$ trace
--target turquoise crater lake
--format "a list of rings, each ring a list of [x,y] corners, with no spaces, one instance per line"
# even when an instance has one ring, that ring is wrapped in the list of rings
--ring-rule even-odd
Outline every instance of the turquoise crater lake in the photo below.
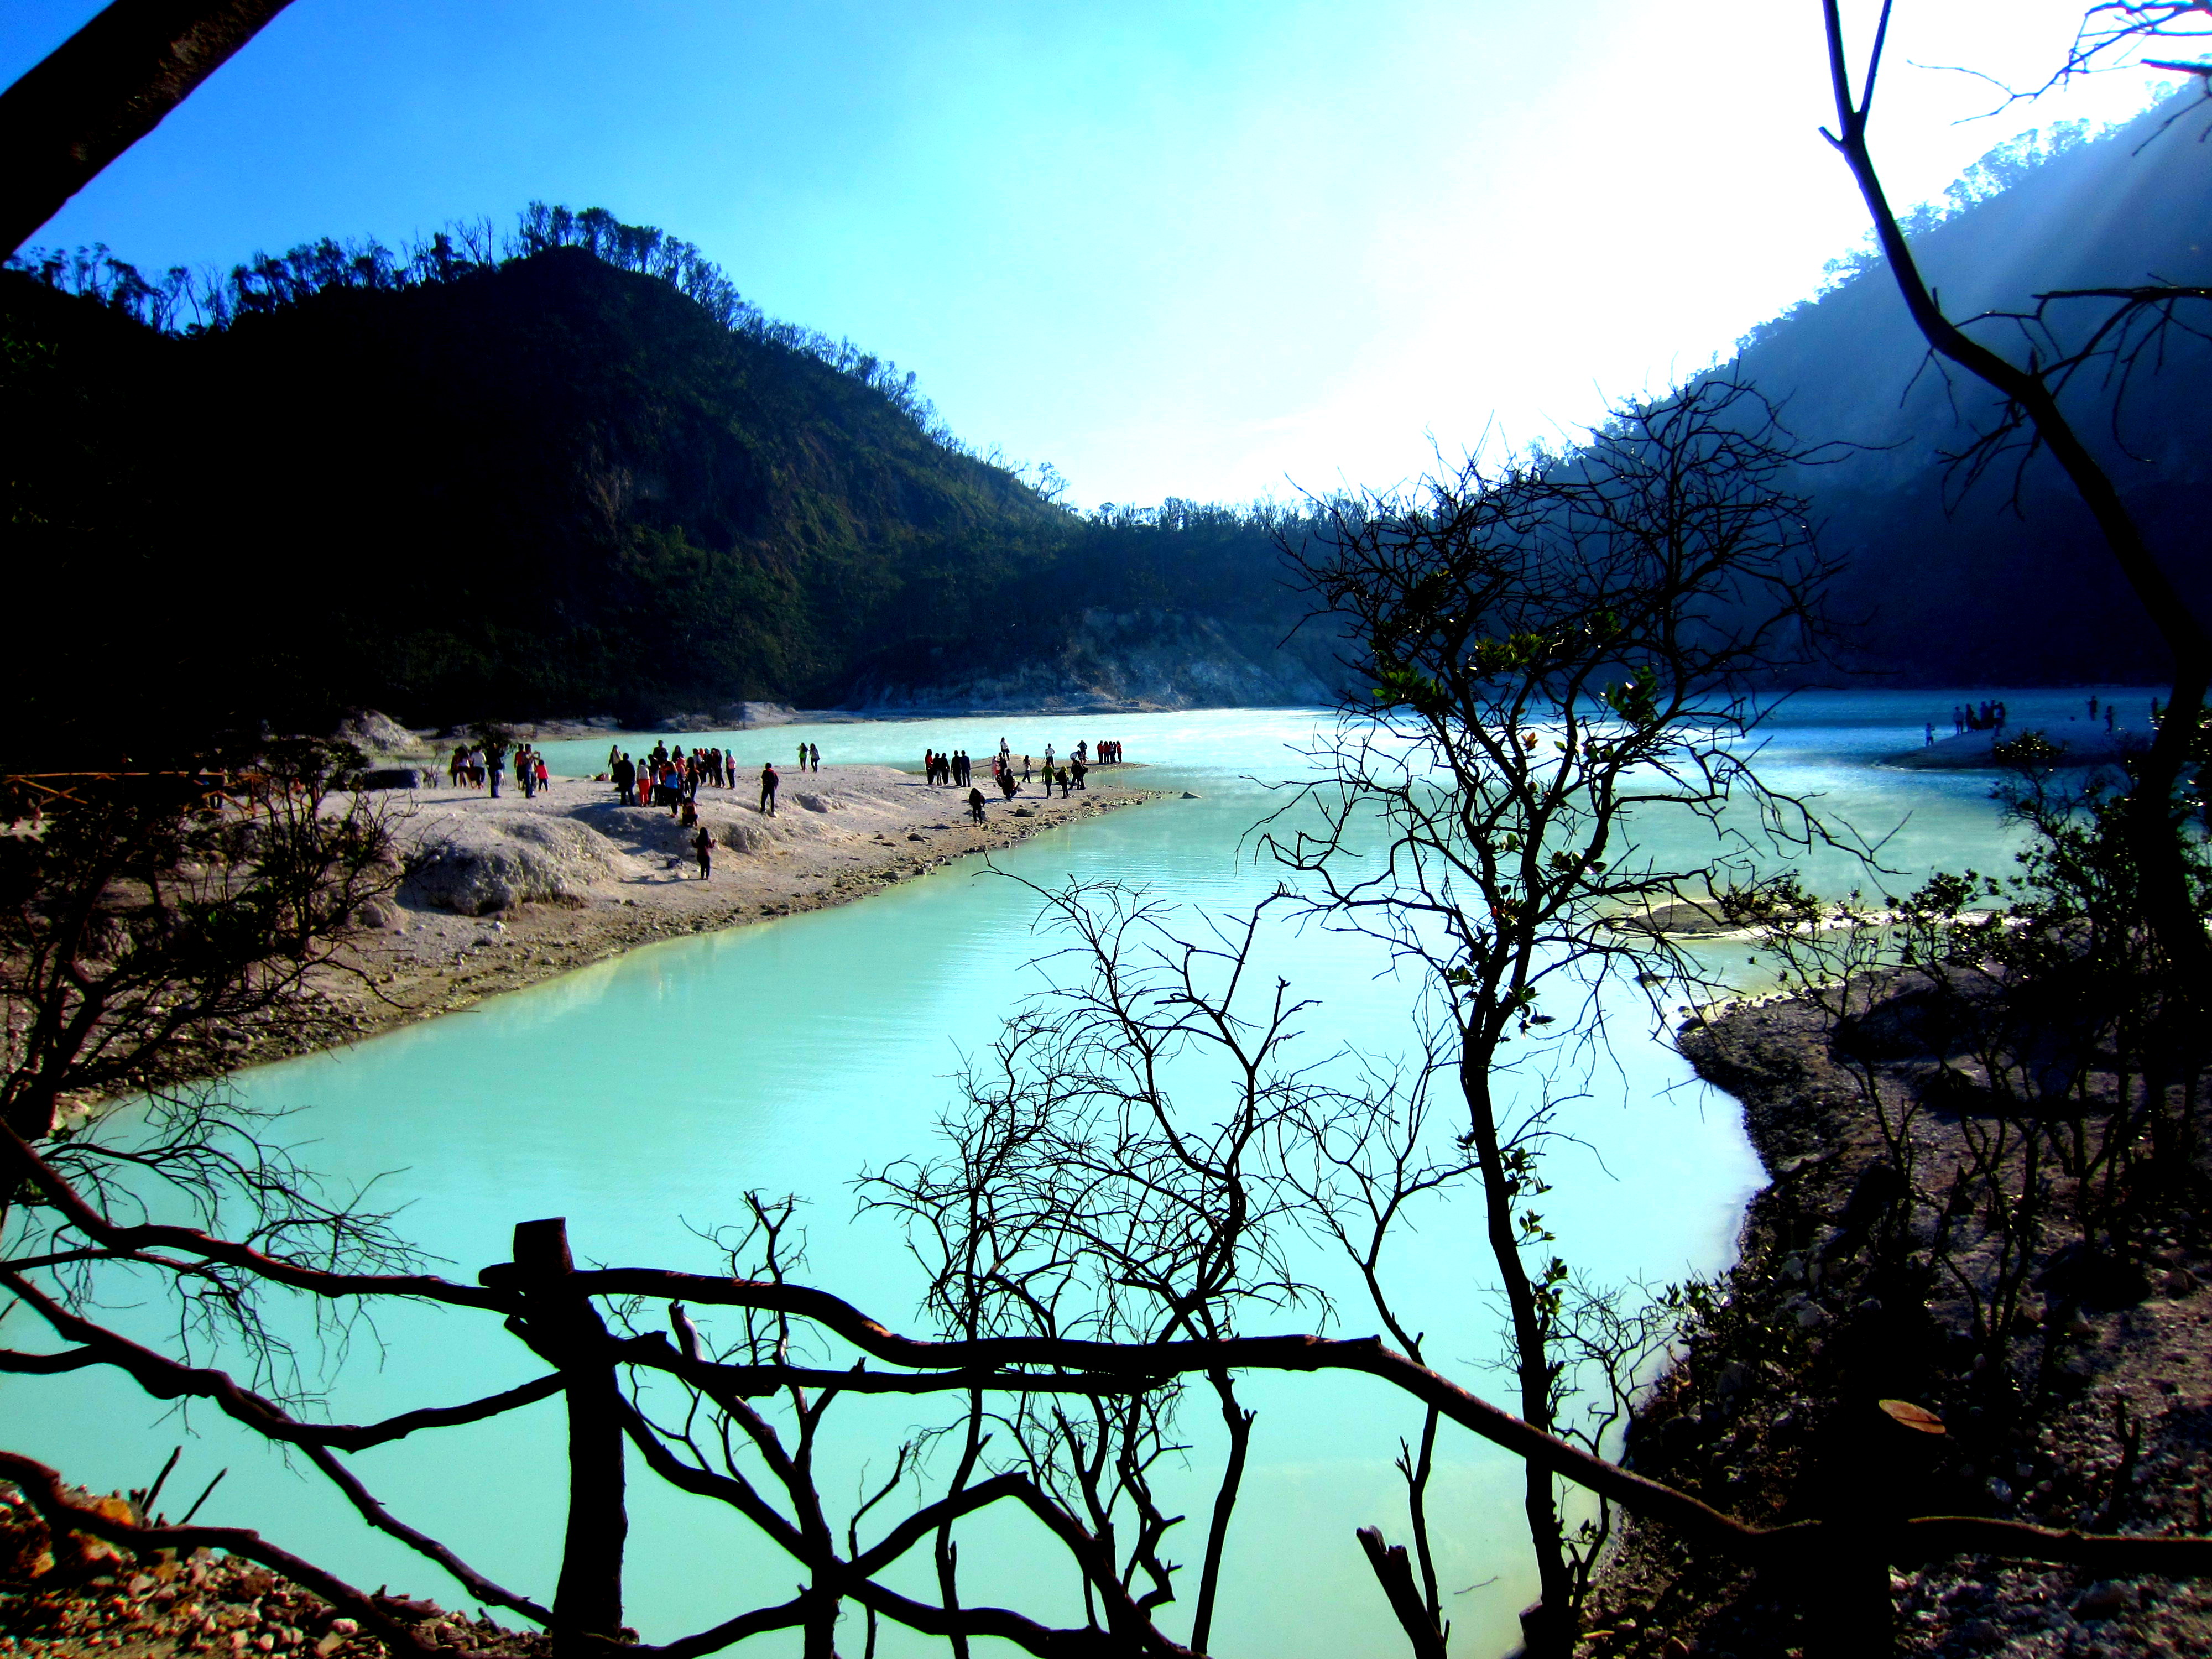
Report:
[[[1141,768],[1124,775],[1170,797],[1039,836],[1000,856],[1000,876],[973,860],[843,907],[654,946],[349,1048],[246,1073],[236,1085],[255,1104],[295,1109],[287,1126],[313,1165],[407,1205],[402,1228],[463,1279],[505,1255],[515,1220],[563,1214],[579,1256],[610,1264],[719,1267],[697,1231],[734,1218],[746,1188],[805,1198],[811,1279],[895,1327],[919,1331],[918,1276],[893,1225],[855,1214],[852,1182],[863,1168],[930,1151],[963,1054],[987,1049],[1006,1013],[1036,986],[1035,896],[1016,881],[1120,880],[1216,912],[1253,903],[1279,881],[1248,839],[1325,719],[1311,710],[1242,711],[832,724],[673,738],[726,744],[750,766],[817,742],[825,761],[919,765],[924,748],[1029,750],[1117,738]],[[1364,1380],[1273,1377],[1249,1388],[1259,1414],[1213,1643],[1221,1656],[1395,1656],[1403,1646],[1352,1534],[1368,1523],[1403,1536],[1403,1492],[1389,1464],[1418,1413]],[[1605,1066],[1563,1125],[1595,1149],[1555,1152],[1547,1215],[1569,1261],[1603,1279],[1672,1279],[1724,1266],[1759,1170],[1734,1109],[1625,1008]],[[229,1468],[204,1517],[248,1526],[356,1579],[465,1605],[463,1592],[420,1559],[362,1529],[325,1486],[197,1409],[185,1427],[111,1373],[0,1380],[7,1443],[100,1491],[144,1484],[179,1439],[186,1448],[172,1494]],[[1809,694],[1788,704],[1768,733],[1767,775],[1873,835],[1893,831],[1885,860],[1898,870],[2005,866],[2008,848],[1982,775],[1881,770],[1964,693]],[[498,1580],[550,1595],[565,1480],[556,1403],[472,1428],[426,1435],[352,1460],[372,1491]],[[797,1570],[716,1507],[676,1494],[635,1474],[628,1615],[647,1639],[664,1640],[790,1594]],[[1511,1461],[1448,1431],[1431,1505],[1456,1653],[1486,1659],[1514,1644],[1514,1613],[1532,1594]],[[494,1320],[416,1310],[356,1334],[331,1370],[330,1413],[351,1422],[510,1386],[539,1369]],[[1476,1216],[1430,1210],[1394,1253],[1395,1279],[1438,1366],[1479,1392],[1500,1392]],[[1387,1054],[1408,1047],[1407,991],[1375,953],[1335,935],[1285,928],[1267,942],[1267,964],[1321,1004],[1308,1021],[1316,1054],[1343,1042]],[[1046,1618],[1080,1618],[1073,1575],[1011,1517],[963,1543],[963,1598],[1001,1600]],[[825,1492],[849,1492],[930,1407],[893,1401],[842,1402],[831,1415]],[[1217,1419],[1194,1399],[1184,1423],[1194,1450],[1167,1479],[1184,1563],[1200,1557]],[[2063,727],[2085,692],[2008,694],[2014,723]],[[556,772],[589,775],[604,766],[607,739],[547,745]],[[1364,1335],[1376,1321],[1346,1292],[1330,1328]],[[1255,1328],[1315,1329],[1325,1315],[1300,1309]],[[941,1650],[886,1626],[885,1653]],[[746,1647],[796,1653],[795,1632]],[[1815,876],[1832,887],[1853,878],[1831,860]],[[926,1550],[904,1564],[917,1587],[927,1580]]]

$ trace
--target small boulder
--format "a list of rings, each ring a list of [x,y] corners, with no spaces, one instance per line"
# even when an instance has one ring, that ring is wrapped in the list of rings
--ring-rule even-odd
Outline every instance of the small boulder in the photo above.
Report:
[[[404,915],[393,900],[382,896],[368,899],[358,909],[356,919],[362,927],[386,930],[399,927]]]

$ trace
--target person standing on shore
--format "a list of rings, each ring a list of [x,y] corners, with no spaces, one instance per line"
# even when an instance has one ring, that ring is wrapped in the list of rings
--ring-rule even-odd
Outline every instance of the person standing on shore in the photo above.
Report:
[[[775,816],[776,812],[776,799],[781,780],[771,763],[765,763],[762,769],[760,782],[761,793],[758,811],[769,816]]]
[[[490,798],[497,799],[501,796],[502,776],[505,769],[506,757],[504,751],[495,745],[486,752],[485,762]]]
[[[818,774],[821,763],[821,758],[818,744],[810,743],[810,769],[813,772]]]
[[[635,804],[635,767],[627,755],[617,751],[616,758],[611,763],[610,775],[617,792],[617,805],[628,806]]]
[[[986,823],[985,798],[979,787],[970,787],[967,799],[971,820],[977,824]]]
[[[707,828],[701,825],[692,842],[699,868],[700,878],[703,880],[711,878],[711,854],[714,843],[712,836]]]

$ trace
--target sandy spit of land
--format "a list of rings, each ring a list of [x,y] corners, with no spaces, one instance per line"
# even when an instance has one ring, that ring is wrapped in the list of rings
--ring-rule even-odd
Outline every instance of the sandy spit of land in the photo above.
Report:
[[[1996,745],[2032,734],[2041,736],[2061,750],[2060,765],[2084,768],[2112,764],[2148,750],[2156,734],[2146,719],[2140,717],[2118,720],[2109,728],[2099,721],[2072,718],[2065,721],[2017,722],[2001,730],[1980,730],[1937,738],[1931,744],[1885,757],[1880,763],[1885,767],[1916,770],[2004,770],[2004,764],[1994,753]]]
[[[1166,797],[1135,785],[1140,767],[1092,769],[1089,789],[1046,800],[1033,784],[1008,803],[992,796],[984,825],[969,823],[964,790],[930,787],[917,775],[884,766],[848,765],[785,775],[775,815],[759,811],[754,777],[736,790],[702,789],[699,817],[715,840],[711,877],[700,878],[688,830],[665,808],[617,805],[610,784],[558,779],[534,799],[439,787],[385,796],[393,839],[414,875],[343,954],[337,972],[319,975],[316,990],[337,1006],[344,1025],[362,1036],[449,1012],[657,940],[720,930],[847,902],[973,855],[1009,848],[1036,833]],[[278,1057],[256,1046],[253,1061]]]

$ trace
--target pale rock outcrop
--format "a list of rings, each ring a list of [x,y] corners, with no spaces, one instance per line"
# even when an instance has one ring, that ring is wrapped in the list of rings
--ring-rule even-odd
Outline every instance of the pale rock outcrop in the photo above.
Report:
[[[593,884],[623,873],[632,862],[605,836],[574,818],[534,812],[499,813],[443,814],[422,824],[420,835],[411,837],[401,897],[409,902],[464,915],[486,915],[526,901],[580,899]]]
[[[338,742],[349,743],[371,757],[419,752],[424,745],[414,732],[379,711],[362,709],[349,712],[340,722],[332,735]]]

